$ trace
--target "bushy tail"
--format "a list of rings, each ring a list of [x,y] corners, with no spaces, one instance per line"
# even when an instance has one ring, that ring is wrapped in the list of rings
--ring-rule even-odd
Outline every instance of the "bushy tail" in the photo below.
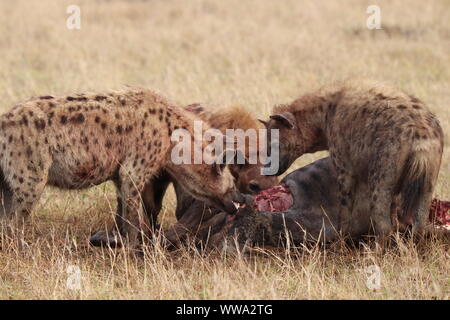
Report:
[[[414,229],[422,229],[426,223],[428,218],[429,208],[431,201],[436,176],[435,167],[423,153],[411,152],[405,163],[404,167],[397,184],[396,193],[401,195],[400,206],[400,213],[399,220],[403,223],[407,225],[413,224]]]

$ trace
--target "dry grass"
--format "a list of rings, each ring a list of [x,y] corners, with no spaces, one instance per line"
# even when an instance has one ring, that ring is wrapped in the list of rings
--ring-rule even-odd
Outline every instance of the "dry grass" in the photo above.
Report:
[[[445,132],[447,142],[436,195],[444,199],[450,198],[449,116],[450,50],[450,3],[446,1],[382,1],[382,30],[371,31],[365,28],[367,1],[303,1],[291,0],[282,2],[257,0],[197,1],[160,0],[148,1],[69,1],[0,1],[0,34],[2,113],[12,107],[14,103],[33,95],[114,88],[129,84],[153,88],[179,103],[207,102],[217,104],[239,103],[266,117],[272,105],[289,101],[309,89],[336,79],[358,76],[387,81],[415,94],[428,103],[440,120]],[[275,298],[288,299],[339,298],[450,299],[449,243],[441,240],[428,241],[418,248],[407,242],[381,256],[370,250],[325,249],[262,251],[247,259],[201,254],[189,249],[170,254],[150,247],[144,260],[132,258],[124,252],[90,248],[86,243],[91,232],[111,222],[115,204],[113,187],[108,184],[85,191],[65,192],[48,188],[29,225],[25,237],[28,243],[19,250],[13,242],[3,239],[0,254],[0,298],[143,298],[156,299]],[[382,269],[381,289],[372,291],[366,287],[366,276],[359,270],[375,263]],[[80,4],[82,12],[82,29],[77,31],[66,30],[66,5]],[[80,266],[82,275],[82,291],[67,290],[67,265]],[[169,195],[164,206],[164,224],[173,222],[174,199]],[[303,157],[295,166],[304,165],[326,153]]]

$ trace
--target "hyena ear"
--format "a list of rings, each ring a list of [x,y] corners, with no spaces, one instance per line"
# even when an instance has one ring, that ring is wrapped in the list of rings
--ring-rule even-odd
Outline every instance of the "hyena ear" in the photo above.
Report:
[[[184,109],[186,109],[188,111],[198,114],[204,111],[204,110],[203,106],[199,103],[195,103],[185,106]]]
[[[267,129],[268,126],[268,121],[262,120],[263,119],[258,119],[259,122],[263,124]]]
[[[290,112],[282,112],[282,113],[271,115],[270,118],[276,121],[277,121],[286,127],[290,129],[294,129],[296,125],[296,120],[294,115]]]
[[[231,149],[227,149],[222,152],[216,159],[216,160],[213,164],[214,169],[218,175],[221,175],[226,166],[230,163],[233,163],[236,156],[236,151]]]

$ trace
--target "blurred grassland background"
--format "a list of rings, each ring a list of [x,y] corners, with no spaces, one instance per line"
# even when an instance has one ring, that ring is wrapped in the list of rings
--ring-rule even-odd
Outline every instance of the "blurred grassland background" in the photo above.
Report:
[[[444,130],[446,143],[436,196],[443,199],[450,199],[449,135],[450,131],[450,0],[379,1],[249,0],[206,1],[156,0],[143,1],[135,0],[70,0],[1,0],[0,5],[0,71],[1,113],[5,112],[18,102],[34,95],[55,94],[116,89],[129,85],[152,88],[179,104],[203,102],[219,105],[241,104],[260,117],[267,117],[273,105],[288,102],[307,91],[335,80],[353,77],[365,77],[388,82],[417,96],[426,102],[439,119]],[[28,245],[20,249],[4,239],[0,253],[0,298],[201,298],[269,299],[332,298],[423,298],[449,299],[449,245],[441,241],[426,243],[421,250],[408,242],[380,257],[370,250],[329,251],[320,249],[285,251],[265,251],[246,259],[233,259],[212,255],[203,255],[188,248],[170,254],[159,249],[150,250],[143,261],[134,259],[120,250],[113,251],[90,248],[86,241],[92,232],[111,224],[116,198],[112,185],[107,184],[87,190],[69,192],[48,188],[29,224],[25,237]],[[384,273],[380,290],[369,290],[365,284],[366,276],[358,270],[372,264],[378,264]],[[82,273],[82,291],[67,290],[66,269],[69,264],[80,266]],[[381,6],[382,30],[370,30],[366,28],[367,6],[372,4]],[[66,29],[67,5],[78,4],[81,9],[81,30]],[[165,199],[163,225],[173,223],[174,198],[171,192]],[[327,154],[322,153],[301,157],[292,170]]]

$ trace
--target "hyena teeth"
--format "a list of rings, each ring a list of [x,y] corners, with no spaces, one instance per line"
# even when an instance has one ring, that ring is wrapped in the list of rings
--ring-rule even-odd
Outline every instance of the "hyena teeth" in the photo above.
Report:
[[[245,208],[246,206],[246,204],[245,203],[241,203],[235,202],[233,200],[233,203],[236,209]]]

